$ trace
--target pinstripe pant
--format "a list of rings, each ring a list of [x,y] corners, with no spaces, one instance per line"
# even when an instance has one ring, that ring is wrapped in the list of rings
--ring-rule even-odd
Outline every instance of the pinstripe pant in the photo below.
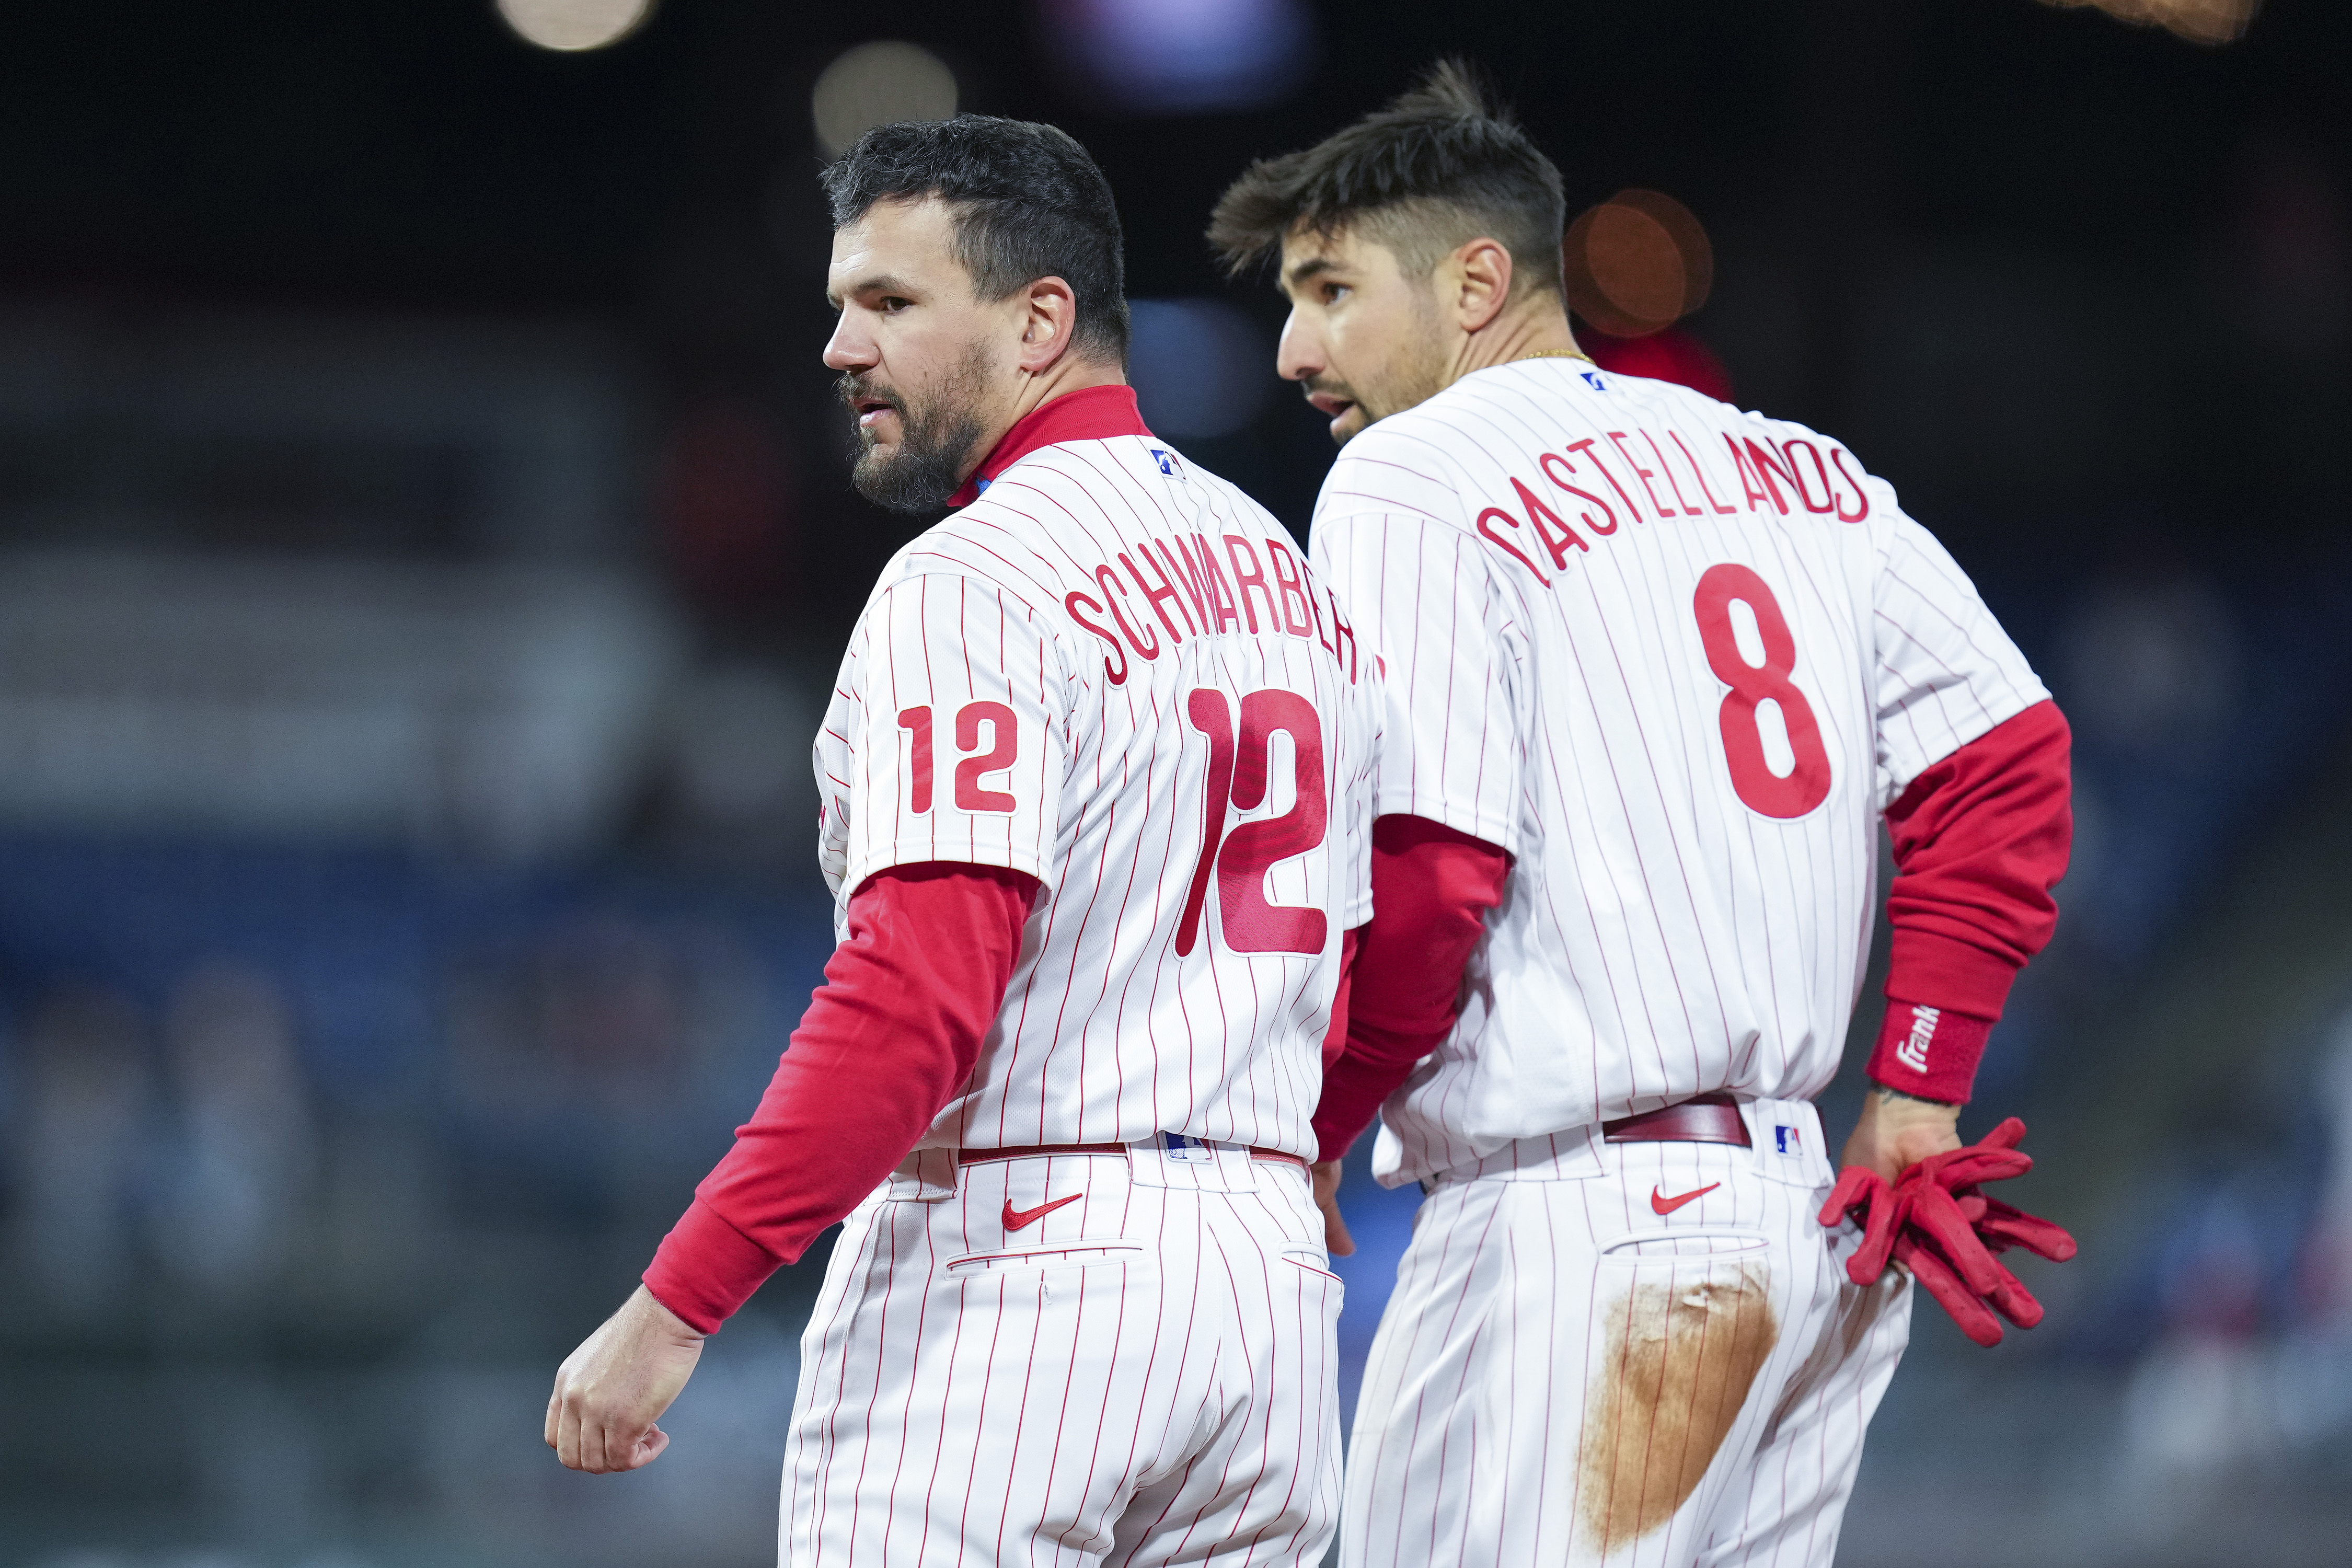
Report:
[[[1281,1565],[1318,1562],[1337,1524],[1339,1450],[1333,1334],[1342,1288],[1329,1271],[1305,1171],[1223,1149],[1208,1172],[1167,1168],[1156,1150],[1139,1145],[1129,1158],[1061,1155],[932,1167],[929,1183],[904,1173],[849,1216],[805,1336],[782,1500],[781,1562],[789,1568],[1006,1564]],[[1072,1201],[1013,1229],[1005,1221],[1076,1194]]]
[[[1586,1131],[1512,1144],[1466,1173],[1447,1173],[1422,1207],[1366,1372],[1349,1460],[1339,1559],[1342,1568],[1496,1568],[1573,1563],[1628,1568],[1827,1568],[1859,1461],[1864,1430],[1907,1341],[1910,1282],[1895,1272],[1868,1290],[1851,1285],[1839,1264],[1854,1231],[1825,1232],[1814,1221],[1832,1178],[1811,1104],[1766,1100],[1746,1107],[1756,1148],[1678,1142],[1605,1144]]]

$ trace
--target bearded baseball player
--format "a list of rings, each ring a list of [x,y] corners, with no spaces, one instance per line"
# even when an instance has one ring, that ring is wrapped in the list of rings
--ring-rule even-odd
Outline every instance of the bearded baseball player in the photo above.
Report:
[[[1346,1045],[1318,1106],[1318,1184],[1339,1252],[1336,1163],[1378,1110],[1377,1178],[1428,1192],[1368,1366],[1349,1454],[1339,1561],[1367,1565],[1829,1563],[1870,1418],[1906,1342],[1915,1279],[1981,1340],[2041,1310],[1990,1254],[2012,1243],[2065,1257],[2072,1240],[1977,1190],[2025,1166],[2015,1122],[1964,1152],[1955,1122],[2016,971],[2048,940],[2070,839],[2067,725],[1964,574],[1843,444],[1671,384],[1601,373],[1579,352],[1562,299],[1560,175],[1460,68],[1442,66],[1423,87],[1312,149],[1255,164],[1220,202],[1210,238],[1235,268],[1270,256],[1292,308],[1278,358],[1344,444],[1314,513],[1312,558],[1384,659],[1389,706],[1373,838],[1375,914],[1363,937]],[[1836,1184],[1811,1098],[1833,1077],[1872,939],[1877,819],[1895,843],[1890,1007]]]
[[[1318,1560],[1336,1524],[1339,1491],[1333,1325],[1340,1302],[1308,1176],[1326,1036],[1337,1052],[1353,934],[1368,917],[1371,789],[1381,710],[1371,656],[1280,527],[1249,499],[1148,432],[1126,383],[1120,226],[1107,183],[1079,144],[1051,126],[969,116],[872,130],[825,174],[836,231],[827,290],[840,321],[824,355],[861,434],[856,487],[887,508],[953,512],[903,548],[880,577],[850,644],[817,747],[823,870],[836,897],[840,944],[759,1109],[658,1250],[638,1292],[562,1365],[545,1426],[564,1464],[599,1473],[642,1467],[667,1445],[656,1422],[688,1377],[701,1342],[769,1274],[846,1215],[803,1348],[782,1501],[784,1564],[1291,1563]]]

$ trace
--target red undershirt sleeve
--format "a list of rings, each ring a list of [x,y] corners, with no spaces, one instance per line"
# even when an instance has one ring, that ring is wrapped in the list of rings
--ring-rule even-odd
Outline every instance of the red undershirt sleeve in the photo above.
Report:
[[[1345,1049],[1349,1020],[1354,969],[1365,928],[1360,927],[1342,933],[1341,972],[1326,1035],[1321,1047],[1322,1064],[1327,1073]]]
[[[1501,901],[1511,862],[1506,850],[1423,817],[1390,814],[1374,824],[1372,863],[1373,919],[1360,931],[1348,994],[1346,1047],[1328,1067],[1315,1122],[1320,1161],[1339,1160],[1370,1123],[1380,1106],[1452,1029],[1459,1013],[1464,971],[1485,929],[1485,915]]]
[[[838,948],[758,1108],[657,1251],[643,1279],[655,1297],[695,1330],[712,1333],[779,1266],[797,1260],[818,1234],[842,1218],[893,1171],[970,1077],[987,1031],[999,1013],[1040,884],[1018,871],[957,863],[895,867],[868,879],[850,900],[847,938]]]
[[[1953,1104],[1968,1100],[1990,1032],[2019,970],[2049,942],[2058,912],[2051,890],[2066,871],[2072,837],[2069,728],[2053,702],[2046,700],[2024,710],[1925,770],[1886,812],[1897,870],[1888,900],[1893,931],[1886,1018],[1867,1069],[1872,1079],[1896,1090]]]

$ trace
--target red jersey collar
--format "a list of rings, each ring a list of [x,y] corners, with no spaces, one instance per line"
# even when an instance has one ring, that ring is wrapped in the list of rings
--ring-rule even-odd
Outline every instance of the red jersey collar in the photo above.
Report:
[[[1150,436],[1140,417],[1133,387],[1122,384],[1086,387],[1049,400],[1013,426],[948,504],[952,510],[970,505],[986,487],[1021,458],[1043,447],[1067,442],[1101,439],[1125,435]]]

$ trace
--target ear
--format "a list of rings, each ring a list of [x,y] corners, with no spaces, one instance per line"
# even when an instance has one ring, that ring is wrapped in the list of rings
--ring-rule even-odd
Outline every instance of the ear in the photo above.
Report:
[[[1450,256],[1442,270],[1441,306],[1450,309],[1457,325],[1466,332],[1476,332],[1495,320],[1508,300],[1513,272],[1512,258],[1507,247],[1490,237],[1480,237],[1466,243]]]
[[[1023,300],[1022,332],[1017,359],[1019,368],[1029,374],[1040,374],[1052,368],[1068,351],[1078,314],[1074,291],[1066,280],[1057,276],[1047,276],[1031,282]]]

